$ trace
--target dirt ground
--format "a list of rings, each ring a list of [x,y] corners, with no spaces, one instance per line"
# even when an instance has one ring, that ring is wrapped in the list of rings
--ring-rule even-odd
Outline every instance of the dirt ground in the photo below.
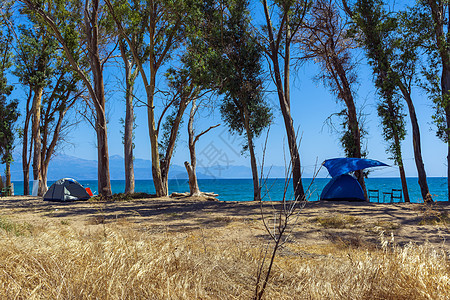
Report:
[[[200,232],[212,238],[223,241],[250,240],[268,239],[268,235],[263,225],[262,214],[269,228],[273,229],[273,223],[269,220],[280,211],[280,204],[267,202],[261,207],[259,203],[251,202],[231,202],[201,201],[194,199],[157,198],[110,202],[69,202],[65,203],[43,201],[40,197],[20,196],[0,198],[0,218],[5,218],[13,222],[24,223],[43,228],[70,226],[78,230],[100,230],[106,226],[118,226],[140,231],[144,230],[156,235],[166,233],[185,235],[191,232]],[[378,247],[382,241],[381,234],[390,241],[394,239],[395,243],[403,245],[409,242],[421,244],[427,242],[437,247],[450,251],[449,218],[450,213],[449,202],[441,202],[428,206],[421,204],[388,204],[341,202],[308,202],[291,220],[292,238],[295,242],[304,245],[318,245],[332,242],[351,247]]]

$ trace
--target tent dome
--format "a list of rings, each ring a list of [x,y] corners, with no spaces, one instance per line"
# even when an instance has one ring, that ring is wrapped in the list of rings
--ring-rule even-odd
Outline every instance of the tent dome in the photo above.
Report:
[[[364,193],[361,186],[356,179],[352,176],[348,174],[343,174],[332,178],[328,184],[324,187],[319,200],[352,201],[365,201]]]
[[[90,198],[90,196],[83,186],[75,180],[70,178],[64,178],[57,181],[53,184],[51,186],[45,194],[44,196],[44,200],[53,201],[61,201],[66,202],[64,201],[86,200]]]

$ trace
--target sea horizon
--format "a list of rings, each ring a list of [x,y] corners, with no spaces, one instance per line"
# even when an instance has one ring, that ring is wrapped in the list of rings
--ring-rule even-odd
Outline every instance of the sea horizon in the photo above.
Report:
[[[253,201],[253,183],[251,178],[216,178],[214,179],[199,179],[198,182],[201,191],[208,192],[213,192],[219,195],[217,198],[221,201]],[[402,189],[400,177],[373,177],[365,179],[367,190],[378,190],[380,202],[383,202],[384,193],[390,192],[394,189]],[[283,197],[285,185],[285,178],[267,178],[266,185],[262,187],[262,194],[263,200],[281,201]],[[448,201],[447,181],[447,177],[428,177],[428,183],[430,191],[435,201]],[[314,201],[319,200],[320,194],[325,185],[329,182],[330,178],[315,178],[313,183],[311,184],[312,178],[305,177],[302,180],[307,197],[309,201]],[[417,177],[407,177],[408,190],[411,202],[421,203],[422,199]],[[174,192],[181,193],[189,191],[188,179],[182,178],[177,179],[169,179],[169,194]],[[141,192],[151,194],[155,193],[152,179],[135,179],[135,192]],[[112,193],[123,193],[125,189],[125,180],[111,180]],[[97,180],[79,180],[77,181],[85,187],[89,187],[94,194],[98,194]],[[14,195],[23,195],[23,181],[14,181]],[[288,186],[286,196],[287,200],[292,199],[292,187]],[[57,180],[48,180],[49,187]],[[30,180],[30,191],[34,185]],[[306,189],[311,185],[310,189]]]

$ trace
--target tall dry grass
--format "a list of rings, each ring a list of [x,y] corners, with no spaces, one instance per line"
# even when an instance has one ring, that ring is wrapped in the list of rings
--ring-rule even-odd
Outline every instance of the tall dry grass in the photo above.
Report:
[[[254,295],[255,275],[264,245],[253,244],[248,241],[221,242],[214,238],[215,233],[205,230],[193,231],[182,235],[169,233],[156,235],[111,225],[105,225],[96,231],[78,230],[67,225],[58,230],[42,229],[36,232],[32,230],[18,234],[0,228],[0,299],[249,299]],[[410,245],[400,248],[385,240],[380,250],[346,249],[332,245],[308,247],[294,243],[288,244],[277,257],[271,278],[265,295],[265,299],[450,299],[450,267],[448,255],[426,245],[420,246]]]

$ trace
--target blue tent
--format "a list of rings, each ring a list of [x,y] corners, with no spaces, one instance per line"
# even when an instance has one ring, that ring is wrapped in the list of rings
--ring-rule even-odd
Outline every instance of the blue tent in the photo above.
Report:
[[[320,196],[320,200],[355,201],[365,201],[363,189],[357,180],[352,176],[348,174],[343,174],[332,178],[329,182],[324,188]]]
[[[325,160],[323,164],[327,169],[332,177],[334,177],[351,172],[371,167],[382,166],[388,166],[388,165],[379,161],[369,159],[351,158],[336,158],[332,159]]]
[[[356,178],[347,173],[371,167],[382,166],[389,166],[381,162],[375,160],[354,158],[333,158],[325,161],[323,164],[328,170],[332,178],[322,191],[320,198],[320,200],[335,200],[358,201],[365,201],[363,190]]]

